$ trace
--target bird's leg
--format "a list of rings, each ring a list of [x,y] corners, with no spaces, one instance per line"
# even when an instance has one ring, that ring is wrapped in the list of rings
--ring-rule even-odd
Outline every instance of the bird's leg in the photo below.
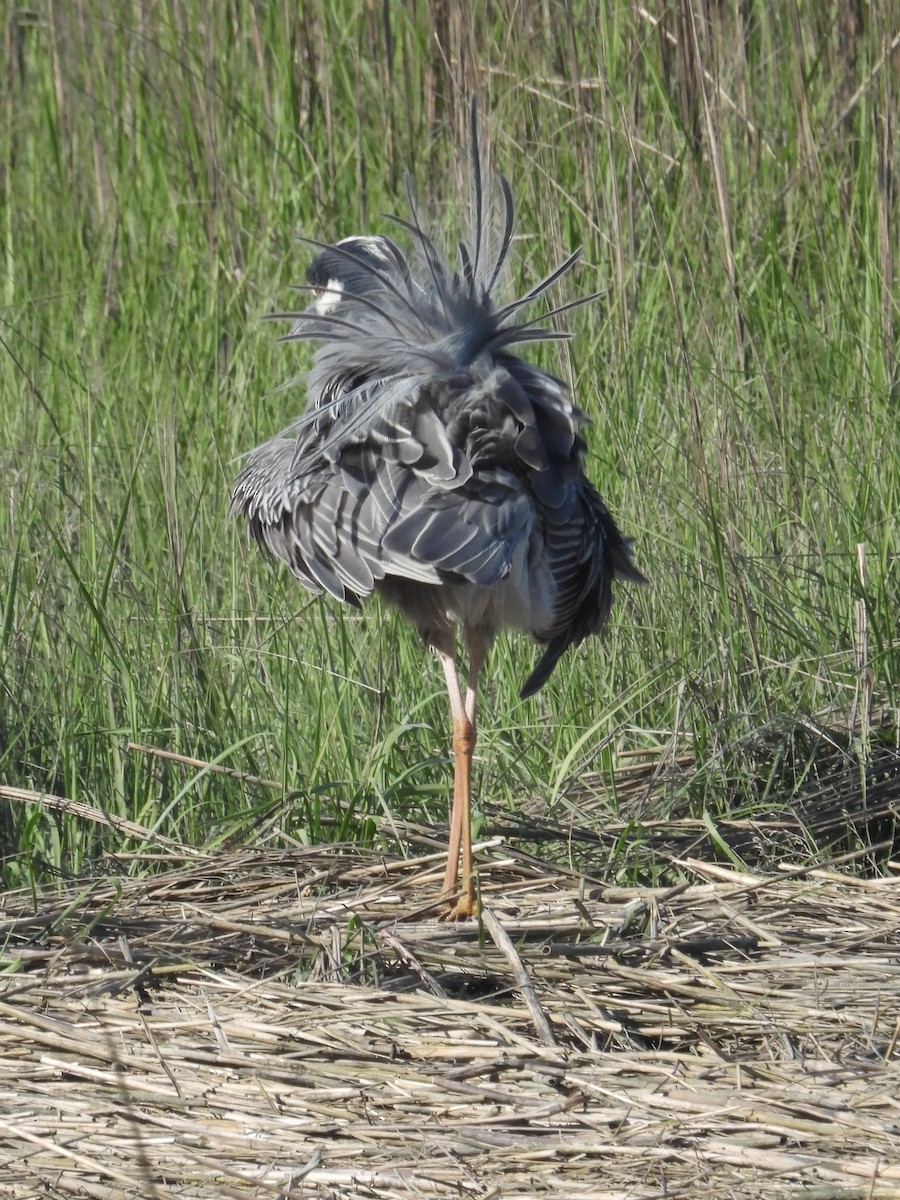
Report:
[[[454,811],[458,811],[458,821],[451,828],[451,842],[453,887],[456,881],[460,839],[462,848],[462,889],[460,898],[450,914],[451,919],[461,919],[475,915],[477,907],[475,893],[471,830],[471,770],[475,740],[475,729],[464,712],[462,719],[454,722]],[[452,837],[454,826],[457,830],[456,842],[454,846]],[[451,866],[448,860],[447,877],[451,872]]]
[[[466,721],[465,756],[465,787],[462,830],[462,896],[458,906],[459,915],[472,916],[477,911],[472,850],[471,812],[471,766],[477,735],[476,715],[477,709],[477,688],[479,676],[489,648],[490,641],[468,629],[466,638],[469,660],[469,672],[464,704]]]
[[[450,824],[447,865],[443,889],[445,894],[455,891],[459,873],[460,846],[462,850],[462,895],[449,914],[451,919],[460,919],[475,915],[477,909],[472,849],[471,812],[471,772],[476,736],[477,685],[480,672],[490,646],[490,638],[467,629],[466,638],[469,660],[469,675],[464,699],[461,691],[453,651],[435,647],[444,671],[453,720],[454,790]]]
[[[469,822],[471,760],[473,744],[472,731],[459,683],[454,654],[441,648],[435,648],[444,672],[453,722],[454,780],[453,803],[451,813],[447,865],[443,889],[446,894],[455,890],[458,878],[460,844],[465,835],[465,827]]]

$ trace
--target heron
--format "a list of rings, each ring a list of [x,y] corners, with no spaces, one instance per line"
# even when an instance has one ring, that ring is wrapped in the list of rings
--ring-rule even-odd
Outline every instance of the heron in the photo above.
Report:
[[[442,900],[449,917],[465,919],[478,911],[472,849],[472,772],[479,677],[498,630],[529,633],[543,651],[521,688],[521,698],[531,697],[545,684],[565,651],[602,630],[611,609],[613,581],[647,582],[634,563],[631,548],[585,471],[584,415],[561,380],[521,356],[528,343],[571,336],[546,322],[595,297],[584,297],[526,320],[526,311],[565,276],[581,255],[578,249],[521,295],[504,303],[499,296],[514,240],[515,205],[507,177],[489,173],[474,100],[469,111],[470,166],[469,228],[452,255],[443,253],[422,224],[411,179],[407,179],[408,218],[393,217],[394,230],[411,244],[405,252],[393,237],[355,235],[333,244],[310,242],[317,249],[306,276],[313,299],[305,311],[274,314],[293,323],[282,340],[319,342],[306,378],[307,409],[289,428],[250,452],[234,484],[230,512],[246,518],[250,533],[266,554],[283,563],[308,591],[357,606],[373,592],[406,616],[441,663],[452,715],[454,782]],[[455,657],[458,637],[469,665],[463,686]]]

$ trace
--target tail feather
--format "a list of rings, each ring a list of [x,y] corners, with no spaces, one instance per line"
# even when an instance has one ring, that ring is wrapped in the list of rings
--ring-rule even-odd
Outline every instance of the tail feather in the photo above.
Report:
[[[552,640],[546,647],[536,666],[520,689],[520,698],[526,699],[534,695],[545,685],[560,659],[572,642],[568,634],[562,634]]]

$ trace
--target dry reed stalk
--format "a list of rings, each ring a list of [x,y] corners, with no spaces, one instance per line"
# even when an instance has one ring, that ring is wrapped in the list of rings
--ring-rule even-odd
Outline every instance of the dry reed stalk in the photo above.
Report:
[[[408,920],[427,907],[431,855],[410,864],[346,848],[222,855],[216,861],[180,862],[154,876],[83,881],[38,895],[10,892],[0,902],[5,968],[0,996],[0,1079],[4,1184],[15,1196],[37,1196],[50,1180],[57,1194],[77,1197],[220,1196],[555,1196],[615,1200],[623,1197],[822,1196],[891,1198],[900,1193],[897,1101],[900,1090],[900,880],[849,880],[833,870],[766,876],[684,861],[685,884],[670,889],[586,889],[552,864],[517,863],[504,846],[480,851],[482,884],[491,897],[483,941],[477,926]]]

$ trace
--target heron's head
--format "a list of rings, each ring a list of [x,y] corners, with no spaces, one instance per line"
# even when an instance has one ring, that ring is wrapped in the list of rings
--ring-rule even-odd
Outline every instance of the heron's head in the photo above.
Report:
[[[315,299],[309,310],[319,316],[333,312],[342,301],[357,296],[366,296],[383,288],[386,280],[396,283],[409,281],[409,269],[400,248],[389,238],[381,236],[352,236],[324,249],[317,254],[307,270],[306,279],[315,292]]]

